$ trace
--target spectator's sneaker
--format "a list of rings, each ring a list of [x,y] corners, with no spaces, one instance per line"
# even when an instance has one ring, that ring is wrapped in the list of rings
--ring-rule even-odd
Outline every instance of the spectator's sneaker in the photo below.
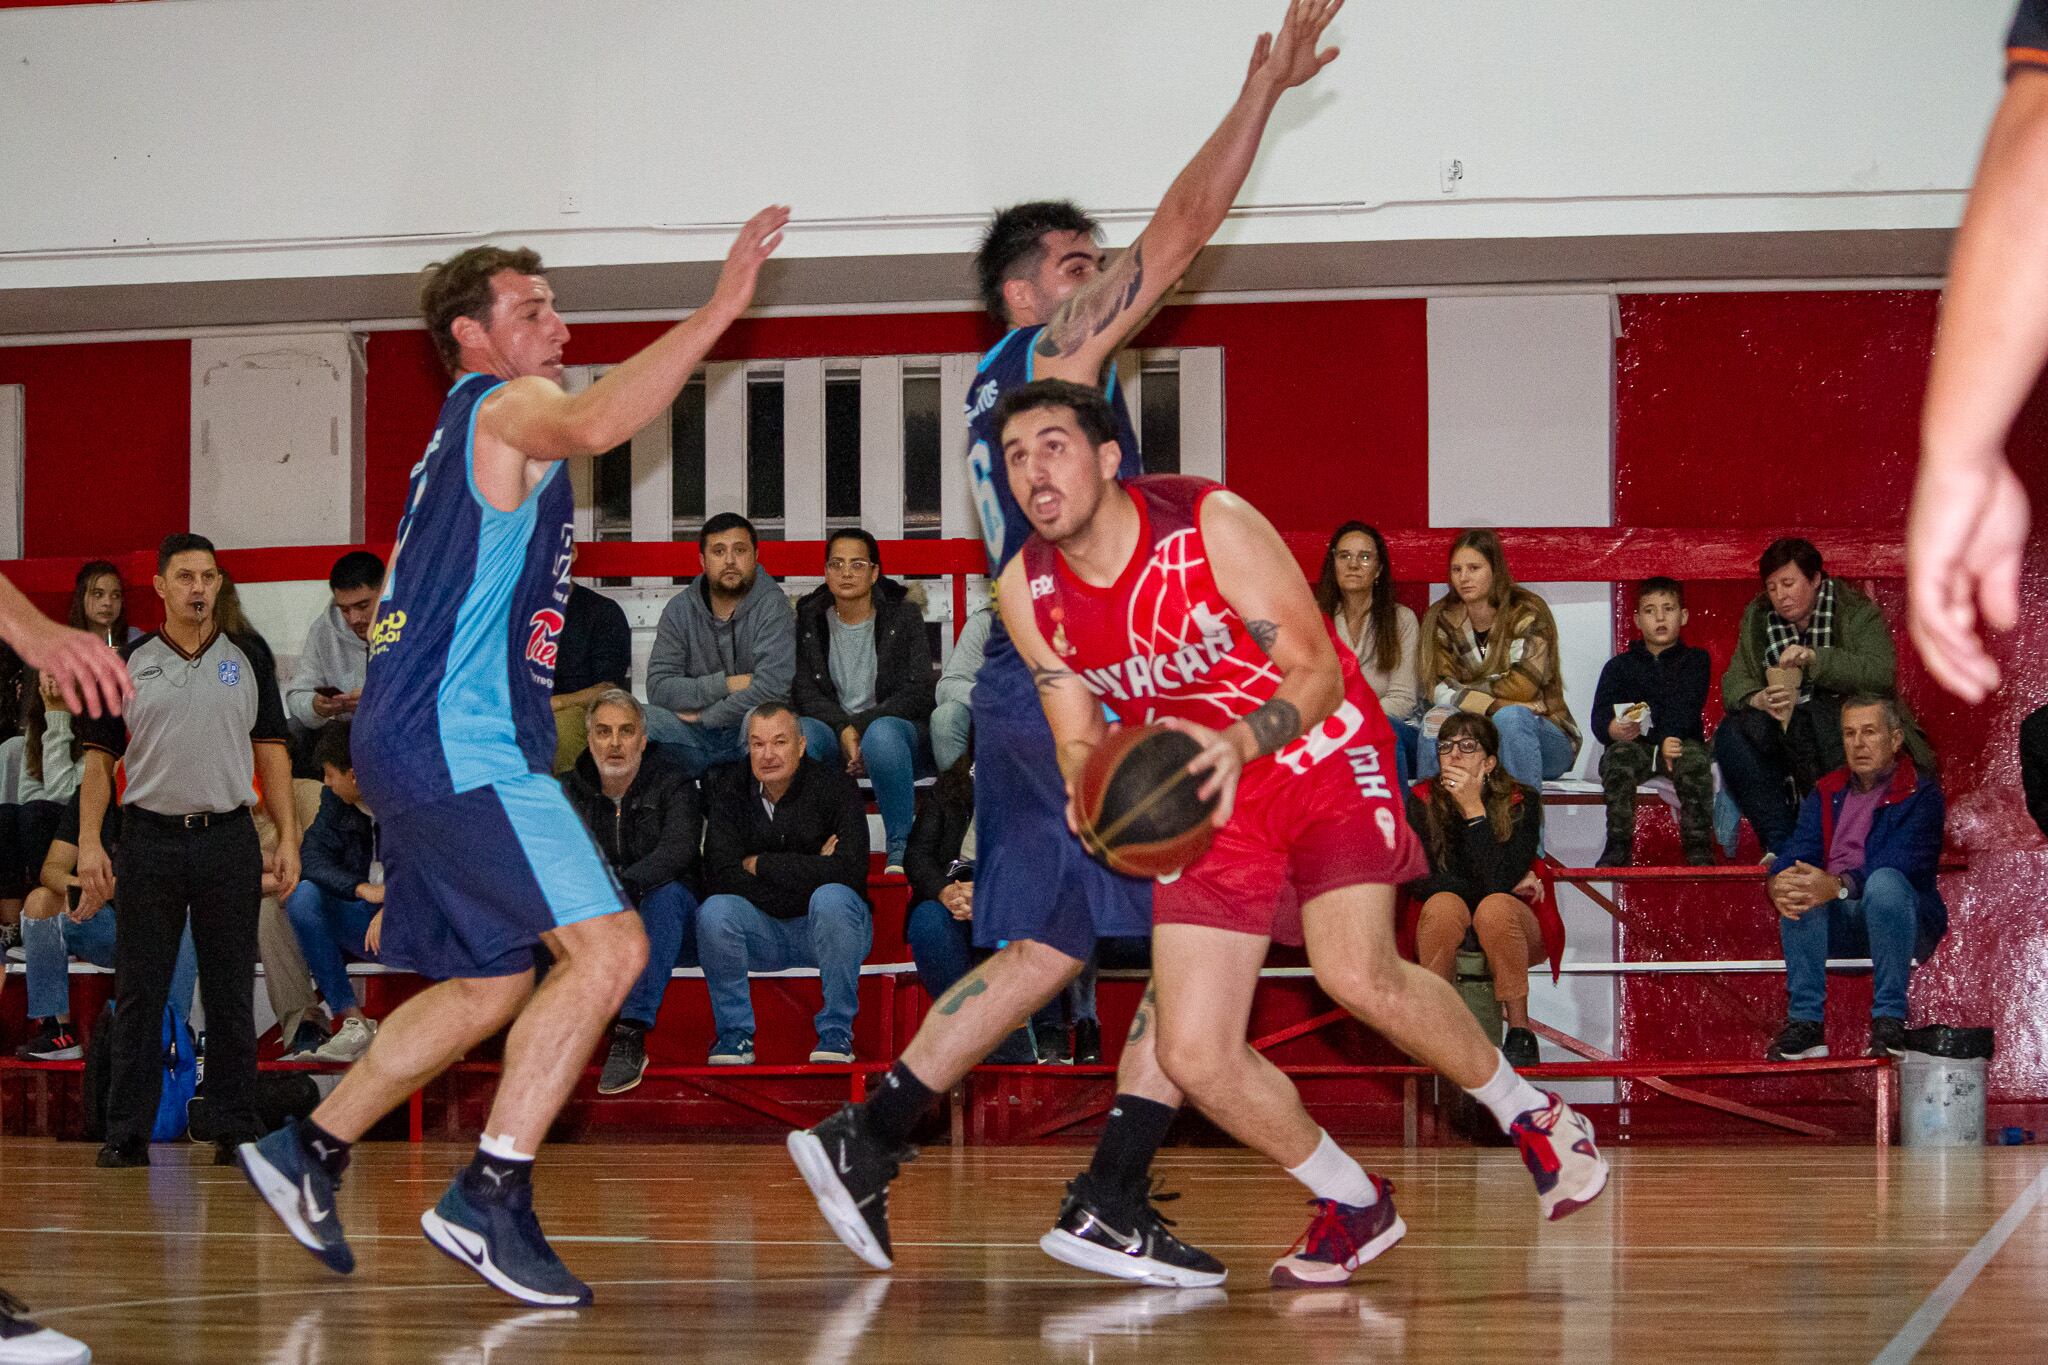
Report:
[[[1170,1229],[1173,1221],[1160,1214],[1153,1204],[1178,1198],[1177,1194],[1152,1193],[1127,1217],[1106,1212],[1086,1171],[1070,1182],[1055,1227],[1040,1239],[1040,1248],[1056,1260],[1085,1271],[1170,1288],[1205,1288],[1222,1284],[1226,1267],[1206,1253],[1181,1241]]]
[[[985,1060],[987,1064],[1004,1065],[1032,1065],[1038,1061],[1031,1032],[1028,1027],[1020,1027],[1005,1038]]]
[[[29,1318],[27,1306],[0,1289],[0,1365],[83,1365],[91,1360],[91,1350],[85,1343],[50,1329],[41,1327]]]
[[[1610,837],[1596,863],[1595,867],[1606,868],[1628,867],[1632,865],[1632,841],[1618,840]]]
[[[905,874],[906,844],[893,843],[888,846],[885,863],[884,875],[900,876]]]
[[[296,1028],[289,1045],[281,1055],[281,1060],[305,1061],[313,1059],[313,1055],[329,1041],[329,1032],[310,1016],[302,1019]]]
[[[814,1064],[850,1064],[856,1059],[850,1035],[835,1032],[819,1035],[816,1047],[810,1052],[808,1060]]]
[[[874,1268],[886,1270],[893,1265],[893,1255],[887,1220],[887,1188],[903,1164],[915,1158],[914,1147],[889,1148],[868,1133],[860,1108],[849,1104],[811,1130],[792,1131],[785,1145],[833,1231],[849,1249]]]
[[[421,1226],[428,1240],[455,1261],[471,1269],[496,1288],[522,1302],[557,1308],[589,1306],[593,1297],[589,1287],[570,1273],[548,1244],[533,1211],[531,1186],[520,1182],[498,1200],[473,1199],[464,1188],[464,1176],[459,1172],[435,1208],[421,1215]]]
[[[1275,1289],[1324,1288],[1346,1284],[1357,1270],[1401,1242],[1407,1229],[1394,1207],[1392,1183],[1368,1174],[1379,1197],[1370,1206],[1356,1207],[1326,1198],[1307,1201],[1317,1210],[1308,1228],[1287,1255],[1276,1261],[1270,1273],[1270,1284]]]
[[[1767,1061],[1787,1061],[1826,1058],[1829,1054],[1822,1023],[1790,1018],[1767,1050]]]
[[[1874,1016],[1871,1023],[1869,1046],[1867,1055],[1873,1058],[1889,1056],[1895,1058],[1902,1056],[1905,1049],[1904,1042],[1905,1024],[1903,1019],[1889,1016]]]
[[[1510,1134],[1536,1184],[1545,1218],[1555,1222],[1591,1202],[1604,1189],[1609,1173],[1608,1164],[1596,1148],[1593,1126],[1556,1095],[1544,1092],[1549,1100],[1545,1107],[1524,1112],[1511,1125]]]
[[[34,1037],[17,1049],[15,1055],[19,1060],[48,1062],[79,1059],[83,1056],[83,1046],[72,1025],[59,1023],[51,1019],[45,1020]]]
[[[708,1054],[707,1063],[713,1066],[752,1066],[756,1060],[752,1034],[721,1034]]]
[[[1101,1030],[1099,1019],[1079,1019],[1073,1025],[1073,1059],[1076,1064],[1094,1065],[1102,1063]]]
[[[1511,1067],[1518,1070],[1538,1064],[1540,1056],[1538,1039],[1531,1029],[1511,1027],[1507,1029],[1501,1045],[1501,1051]]]
[[[111,1169],[146,1167],[150,1165],[149,1148],[147,1142],[109,1140],[99,1150],[95,1163],[98,1168]]]
[[[1068,1032],[1064,1026],[1034,1025],[1032,1027],[1039,1063],[1044,1064],[1070,1064],[1072,1060],[1071,1044]]]
[[[376,1023],[363,1015],[351,1015],[341,1023],[329,1040],[312,1053],[313,1060],[325,1062],[353,1063],[367,1051],[376,1033]]]
[[[296,1240],[336,1273],[350,1274],[356,1262],[336,1210],[339,1176],[330,1176],[320,1163],[309,1159],[301,1144],[298,1122],[294,1121],[256,1142],[244,1144],[236,1149],[236,1159],[249,1182],[280,1219]]]
[[[599,1079],[597,1090],[600,1095],[613,1095],[628,1092],[640,1084],[648,1063],[643,1030],[619,1023],[614,1029],[611,1045]]]

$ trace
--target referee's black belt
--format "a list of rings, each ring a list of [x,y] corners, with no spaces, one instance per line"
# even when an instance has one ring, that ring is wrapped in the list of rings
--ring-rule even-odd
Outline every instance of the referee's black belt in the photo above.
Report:
[[[178,815],[164,814],[137,807],[130,806],[123,809],[123,818],[138,821],[154,828],[179,831],[195,831],[241,819],[250,819],[248,808],[239,807],[223,812],[206,812]]]

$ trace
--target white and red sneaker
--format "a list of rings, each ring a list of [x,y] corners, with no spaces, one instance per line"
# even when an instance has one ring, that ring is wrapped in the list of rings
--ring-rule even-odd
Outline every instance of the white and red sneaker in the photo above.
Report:
[[[1324,1198],[1308,1201],[1318,1212],[1295,1246],[1271,1268],[1270,1285],[1277,1289],[1346,1285],[1358,1269],[1399,1243],[1408,1230],[1393,1206],[1393,1184],[1376,1175],[1368,1175],[1380,1197],[1373,1204],[1360,1208]]]
[[[1545,1219],[1556,1221],[1592,1202],[1608,1182],[1609,1166],[1596,1147],[1593,1125],[1556,1095],[1545,1091],[1549,1104],[1518,1116],[1509,1131],[1536,1185]]]

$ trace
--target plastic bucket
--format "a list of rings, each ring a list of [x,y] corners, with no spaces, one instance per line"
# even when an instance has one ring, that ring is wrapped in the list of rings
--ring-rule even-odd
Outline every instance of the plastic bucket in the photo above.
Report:
[[[1954,1058],[1906,1050],[1901,1060],[1901,1144],[1908,1147],[1977,1147],[1985,1142],[1986,1099],[1985,1078],[1987,1059],[1980,1057]]]

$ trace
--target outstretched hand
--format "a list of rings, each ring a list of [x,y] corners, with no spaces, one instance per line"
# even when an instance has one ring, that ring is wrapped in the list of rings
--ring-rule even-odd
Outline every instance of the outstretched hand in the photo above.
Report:
[[[752,300],[761,267],[782,241],[783,231],[790,219],[788,206],[771,205],[752,216],[742,227],[729,251],[713,299],[722,301],[735,312],[743,311]]]
[[[1260,77],[1273,81],[1278,91],[1304,84],[1339,55],[1338,47],[1317,51],[1317,43],[1345,0],[1290,0],[1289,8],[1277,35],[1261,34],[1255,45],[1246,79],[1247,88]]]
[[[2030,519],[2028,494],[2009,464],[2002,459],[1987,468],[1941,468],[1924,463],[1909,522],[1908,573],[1911,639],[1938,682],[1967,701],[1980,702],[2000,681],[1999,669],[1979,639],[1979,621],[1994,629],[2011,629],[2018,617],[2018,582]]]
[[[134,689],[123,660],[104,640],[86,632],[61,626],[36,613],[19,631],[13,642],[23,661],[54,682],[70,711],[94,716],[119,715]]]

